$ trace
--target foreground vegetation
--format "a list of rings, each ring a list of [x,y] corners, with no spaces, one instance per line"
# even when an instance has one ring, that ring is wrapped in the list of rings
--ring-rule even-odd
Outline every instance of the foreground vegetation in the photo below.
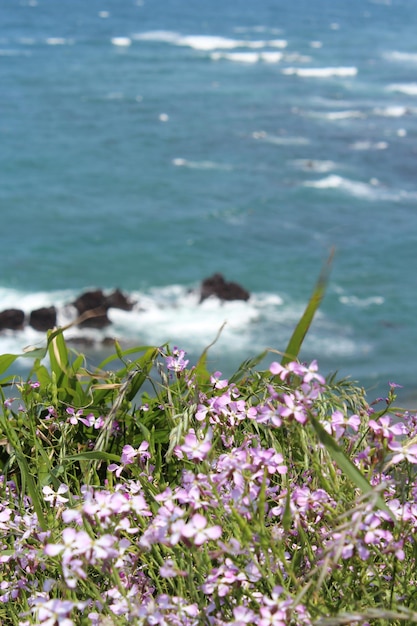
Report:
[[[303,365],[295,358],[323,293],[320,281],[282,359],[270,352],[243,364],[228,381],[219,373],[206,371],[206,351],[193,368],[180,348],[144,347],[124,352],[119,349],[94,372],[87,371],[83,356],[69,353],[61,329],[49,333],[46,350],[30,353],[34,363],[29,381],[17,381],[5,375],[15,356],[0,356],[2,407],[0,418],[0,620],[1,624],[86,625],[233,625],[258,624],[262,626],[417,623],[416,569],[417,487],[417,417],[393,408],[395,385],[389,384],[387,397],[369,405],[364,391],[347,380],[323,379],[315,362]],[[269,357],[267,370],[256,368]]]

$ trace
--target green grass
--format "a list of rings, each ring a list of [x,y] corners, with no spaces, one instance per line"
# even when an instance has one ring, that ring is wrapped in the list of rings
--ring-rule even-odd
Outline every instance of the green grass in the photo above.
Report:
[[[243,363],[229,380],[220,380],[206,369],[207,349],[193,368],[186,365],[183,351],[145,346],[123,352],[116,342],[114,354],[91,372],[84,357],[67,348],[64,328],[49,332],[45,348],[28,354],[34,363],[27,382],[6,375],[17,356],[0,356],[2,397],[0,417],[0,620],[2,624],[92,625],[209,624],[313,625],[417,623],[416,565],[417,491],[417,417],[393,408],[396,390],[391,386],[381,409],[370,404],[363,389],[353,382],[330,376],[324,381],[314,362],[307,366],[296,359],[324,293],[328,270],[326,266],[280,363],[273,361],[265,371],[257,368],[269,356],[267,352]]]

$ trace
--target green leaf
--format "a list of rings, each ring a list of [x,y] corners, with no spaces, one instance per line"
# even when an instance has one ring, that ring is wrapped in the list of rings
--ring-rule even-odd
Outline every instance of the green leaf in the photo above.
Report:
[[[287,532],[290,530],[292,522],[291,501],[291,490],[287,488],[287,494],[286,498],[285,507],[282,518],[282,522],[284,530]]]
[[[104,370],[111,363],[116,360],[121,360],[124,362],[125,357],[152,349],[156,349],[155,346],[139,346],[120,351],[116,349],[116,354],[113,354],[107,357],[98,365],[98,370]],[[127,372],[125,367],[119,374],[122,376]]]
[[[264,350],[263,352],[252,358],[248,359],[241,363],[239,367],[229,380],[229,383],[236,383],[242,379],[249,371],[255,367],[265,358],[268,353],[268,350]]]
[[[5,354],[0,356],[0,375],[4,373],[13,363],[19,356],[20,355],[9,354]]]
[[[294,331],[288,344],[281,362],[283,366],[292,361],[297,359],[303,342],[324,296],[333,259],[334,251],[332,250],[330,255],[322,270],[312,295],[303,314]]]
[[[102,451],[88,451],[90,452],[85,452],[74,455],[64,457],[63,461],[71,461],[88,460],[105,461],[120,462],[120,456]]]
[[[195,372],[200,383],[206,382],[210,377],[206,365],[208,352],[211,347],[216,344],[227,322],[224,322],[218,331],[216,336],[210,344],[205,347],[198,360],[195,368]]]
[[[144,356],[139,359],[134,363],[138,370],[131,380],[130,387],[126,395],[127,400],[133,400],[148,377],[154,365],[155,360],[159,352],[158,348],[149,348],[146,352]]]
[[[310,416],[311,423],[320,441],[325,447],[330,456],[349,479],[365,494],[375,493],[374,489],[354,464],[350,460],[336,442],[332,436],[328,433],[314,416]],[[377,495],[376,500],[377,507],[388,513],[396,523],[395,517],[380,495]]]

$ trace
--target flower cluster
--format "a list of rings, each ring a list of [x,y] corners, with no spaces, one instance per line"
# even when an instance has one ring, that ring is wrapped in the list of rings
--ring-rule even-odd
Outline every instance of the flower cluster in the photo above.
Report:
[[[94,626],[106,624],[213,626],[256,624],[263,626],[311,626],[318,617],[330,614],[336,596],[339,607],[355,610],[374,600],[386,582],[393,602],[408,601],[405,584],[395,575],[399,566],[407,576],[407,585],[415,586],[417,566],[413,539],[417,530],[417,480],[414,467],[417,463],[417,419],[408,413],[400,421],[384,410],[379,413],[364,404],[348,409],[318,371],[317,364],[272,363],[268,372],[254,376],[251,388],[230,382],[217,371],[198,389],[185,384],[184,393],[193,395],[192,407],[176,408],[176,420],[167,441],[141,423],[142,438],[121,441],[118,453],[92,449],[69,458],[80,463],[108,461],[104,481],[96,471],[85,484],[59,482],[59,471],[43,480],[39,502],[20,494],[17,484],[1,476],[0,533],[2,574],[0,580],[0,619],[14,610],[14,621],[26,626],[34,624],[72,626],[79,623]],[[186,378],[184,352],[176,348],[164,365],[177,374],[168,398],[133,414],[129,419],[161,419],[166,406],[179,401],[182,377]],[[62,430],[75,431],[74,426],[87,429],[89,435],[102,428],[101,418],[68,407]],[[356,472],[369,480],[369,491],[363,496],[355,483]],[[56,410],[42,409],[42,417],[50,432]],[[333,444],[329,452],[325,438],[319,436],[322,431]]]

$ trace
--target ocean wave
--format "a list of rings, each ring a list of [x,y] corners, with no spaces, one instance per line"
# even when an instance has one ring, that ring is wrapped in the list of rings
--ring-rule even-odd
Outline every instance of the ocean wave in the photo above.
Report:
[[[223,302],[212,296],[200,303],[200,293],[198,287],[188,287],[181,285],[170,285],[142,291],[134,291],[126,295],[136,303],[132,311],[111,308],[107,313],[112,325],[102,329],[71,327],[64,331],[68,343],[97,362],[114,352],[108,339],[117,339],[123,348],[144,345],[178,345],[187,352],[192,359],[198,358],[204,348],[211,344],[222,328],[221,333],[214,346],[210,348],[209,361],[227,355],[228,362],[237,364],[267,348],[283,350],[303,312],[305,302],[295,302],[277,293],[252,293],[248,301]],[[58,310],[58,326],[65,326],[76,318],[76,310],[70,304],[79,294],[72,291],[58,292],[23,293],[10,289],[0,289],[4,308],[23,308],[26,313],[41,307],[55,305]],[[346,329],[330,320],[320,310],[316,316],[315,326],[311,330],[304,346],[313,354],[330,357],[337,355],[349,356],[356,344],[346,336]],[[27,324],[23,331],[1,331],[0,336],[0,353],[22,354],[26,347],[45,347],[45,333],[36,331]],[[30,368],[31,359],[18,359],[17,368]]]
[[[358,71],[356,67],[334,67],[312,68],[298,68],[290,67],[282,70],[282,73],[286,75],[295,75],[301,77],[323,78],[342,77],[352,77],[357,75]]]
[[[377,179],[371,179],[369,183],[358,181],[354,181],[334,174],[324,178],[314,181],[305,181],[302,185],[319,189],[336,189],[355,197],[372,201],[415,201],[417,198],[417,192],[404,190],[394,190],[382,187]]]
[[[247,33],[251,32],[262,33],[269,33],[275,35],[281,34],[283,29],[276,28],[272,28],[267,26],[261,25],[256,25],[254,26],[237,26],[233,28],[234,32],[239,33]]]
[[[337,167],[336,163],[330,160],[303,159],[297,159],[292,161],[292,163],[296,168],[306,172],[328,173],[333,170]]]
[[[376,200],[381,199],[381,194],[375,185],[358,181],[354,181],[342,177],[338,175],[330,175],[330,176],[314,181],[305,181],[303,186],[313,187],[317,189],[338,189],[356,197],[371,200]]]
[[[31,56],[31,52],[27,50],[13,49],[0,49],[0,56],[6,57],[23,56]]]
[[[74,40],[69,38],[57,37],[49,37],[45,39],[45,43],[48,45],[56,46],[65,45],[72,45],[74,42]]]
[[[217,61],[222,59],[242,63],[257,63],[261,61],[268,63],[277,63],[281,61],[283,57],[283,53],[279,52],[240,52],[228,53],[215,51],[211,53],[210,57],[212,60]]]
[[[251,134],[253,138],[260,141],[277,145],[309,145],[310,141],[307,137],[297,136],[274,135],[263,131],[256,131]]]
[[[172,158],[172,164],[177,167],[183,167],[192,169],[211,170],[220,170],[229,171],[233,170],[233,166],[231,164],[223,163],[219,163],[211,161],[192,161],[182,158]]]
[[[261,49],[266,47],[283,48],[287,47],[287,41],[282,39],[262,40],[244,40],[212,35],[184,35],[171,31],[149,31],[132,35],[132,39],[140,41],[149,41],[160,42],[187,47],[200,51],[211,52],[218,50],[230,50],[240,48]]]
[[[339,301],[343,304],[360,308],[367,308],[370,306],[375,305],[380,306],[384,304],[385,300],[384,296],[369,296],[364,298],[360,298],[356,296],[352,295],[343,295],[339,297]]]
[[[284,56],[283,60],[288,63],[309,63],[313,61],[312,57],[308,55],[304,55],[297,52],[293,52],[291,53],[286,53]]]
[[[260,58],[260,54],[255,52],[239,52],[231,53],[217,52],[213,52],[210,56],[211,60],[217,61],[223,59],[241,63],[249,63],[251,64],[259,62]]]
[[[362,119],[366,118],[366,114],[364,112],[357,110],[343,110],[339,111],[335,111],[315,113],[314,114],[315,117],[320,117],[332,121],[336,121],[350,119]]]
[[[210,58],[215,61],[218,61],[223,59],[235,62],[246,63],[256,63],[260,62],[271,63],[278,63],[282,61],[296,63],[307,63],[311,61],[311,57],[297,53],[285,54],[281,52],[273,51],[250,52],[246,51],[238,52],[224,52],[216,50],[210,54]]]
[[[360,140],[350,144],[349,148],[353,150],[363,151],[370,150],[386,150],[389,146],[388,142],[384,141],[374,142],[366,140]]]
[[[130,37],[135,40],[144,41],[158,42],[165,43],[175,43],[182,37],[178,32],[161,30],[155,30],[139,33],[134,34]]]
[[[221,339],[220,344],[229,350],[240,352],[243,347],[250,349],[259,331],[259,326],[269,319],[273,319],[275,310],[283,306],[283,300],[278,294],[264,293],[252,294],[249,301],[222,301],[211,296],[200,303],[200,290],[179,285],[171,285],[164,287],[151,289],[141,292],[132,292],[128,294],[129,298],[136,303],[130,312],[110,307],[108,315],[112,325],[102,329],[71,327],[64,332],[69,341],[77,339],[82,349],[84,341],[86,346],[96,343],[98,348],[105,337],[115,337],[125,345],[141,345],[145,344],[160,345],[168,341],[174,341],[190,350],[201,350],[215,338],[222,325],[226,323]],[[10,308],[19,308],[28,316],[33,310],[54,305],[57,309],[59,326],[65,326],[75,320],[77,315],[75,308],[71,304],[79,294],[73,291],[25,293],[16,290],[2,288],[0,292],[3,310]],[[45,341],[45,333],[38,332],[27,324],[22,331],[1,331],[0,336],[0,353],[22,353],[26,346],[42,345]]]
[[[116,46],[121,47],[128,47],[132,44],[132,40],[128,37],[114,37],[111,39],[111,43]]]
[[[417,53],[413,52],[390,51],[383,54],[383,58],[389,61],[399,62],[403,63],[404,62],[413,64],[417,63]]]
[[[380,116],[387,117],[402,117],[413,113],[414,109],[408,107],[397,105],[399,106],[390,106],[382,108],[377,108],[373,109],[373,113]]]
[[[390,92],[396,92],[401,93],[412,96],[417,96],[417,85],[416,81],[411,83],[398,83],[391,84],[386,87],[386,90]]]

